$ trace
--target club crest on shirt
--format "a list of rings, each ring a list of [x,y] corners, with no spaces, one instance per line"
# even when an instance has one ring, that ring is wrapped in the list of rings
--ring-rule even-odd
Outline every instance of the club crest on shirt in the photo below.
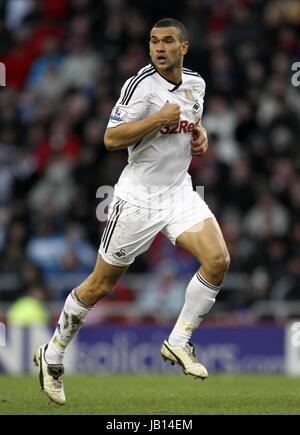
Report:
[[[194,113],[199,111],[200,107],[200,104],[198,100],[195,100],[194,104],[192,108],[192,110]]]
[[[124,109],[120,109],[119,107],[115,107],[112,112],[110,118],[110,122],[118,122],[125,121],[125,117],[127,113]]]

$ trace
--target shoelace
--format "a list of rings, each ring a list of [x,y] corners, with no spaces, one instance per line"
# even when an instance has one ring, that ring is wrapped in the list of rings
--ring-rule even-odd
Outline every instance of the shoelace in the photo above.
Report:
[[[56,378],[50,375],[51,376],[53,381],[52,382],[52,386],[54,390],[61,391],[63,387],[63,383],[61,375],[60,377]]]
[[[195,355],[194,346],[188,343],[187,343],[185,347],[185,348],[187,352],[189,357],[193,363],[195,363],[199,364],[199,361],[198,361],[196,356]]]
[[[56,379],[55,379],[53,384],[54,384],[55,389],[57,390],[61,390],[63,383],[62,384],[62,379],[60,378]]]

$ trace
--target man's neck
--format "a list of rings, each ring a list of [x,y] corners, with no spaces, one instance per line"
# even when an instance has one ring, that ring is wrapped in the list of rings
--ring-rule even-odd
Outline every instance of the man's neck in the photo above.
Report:
[[[167,70],[161,71],[160,69],[156,68],[159,74],[165,78],[167,80],[176,85],[180,85],[179,84],[182,80],[182,68],[180,67],[179,69],[179,67],[168,72]]]

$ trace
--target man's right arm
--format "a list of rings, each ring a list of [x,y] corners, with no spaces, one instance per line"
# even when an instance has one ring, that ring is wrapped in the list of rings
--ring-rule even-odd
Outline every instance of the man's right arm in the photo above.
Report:
[[[164,125],[169,125],[178,124],[180,117],[180,107],[176,104],[166,103],[160,111],[154,113],[143,119],[131,122],[123,123],[115,127],[111,127],[106,129],[104,137],[104,143],[108,151],[111,151],[130,146],[142,139],[145,135],[158,128]]]

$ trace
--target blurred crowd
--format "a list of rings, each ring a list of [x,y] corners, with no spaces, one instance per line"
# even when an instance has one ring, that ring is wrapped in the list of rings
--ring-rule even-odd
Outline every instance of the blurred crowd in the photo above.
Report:
[[[127,151],[108,153],[103,144],[103,135],[110,113],[124,81],[149,62],[148,37],[151,25],[161,17],[173,16],[186,24],[191,48],[185,60],[185,66],[201,73],[207,84],[203,123],[209,134],[210,148],[204,158],[193,158],[190,169],[194,186],[205,186],[205,198],[220,223],[231,254],[230,276],[247,276],[242,292],[231,292],[230,283],[219,299],[227,299],[227,307],[234,309],[250,307],[257,299],[293,300],[300,297],[300,89],[291,84],[292,64],[300,60],[300,2],[296,0],[150,0],[7,0],[0,3],[0,61],[6,65],[6,87],[0,88],[0,301],[12,302],[24,295],[33,294],[46,301],[62,300],[69,291],[89,274],[94,264],[104,224],[96,219],[97,187],[115,184],[126,162]],[[136,301],[143,311],[142,301],[146,301],[146,291],[155,295],[155,288],[163,292],[173,282],[169,295],[176,294],[178,305],[169,309],[175,314],[184,294],[178,290],[178,279],[189,277],[197,270],[197,261],[159,235],[148,252],[137,259],[129,270],[134,273],[155,273],[160,282],[150,282],[140,293],[121,283],[111,297],[111,301]],[[153,299],[148,304],[149,310],[155,310]],[[158,299],[157,306],[163,307],[162,296]]]

